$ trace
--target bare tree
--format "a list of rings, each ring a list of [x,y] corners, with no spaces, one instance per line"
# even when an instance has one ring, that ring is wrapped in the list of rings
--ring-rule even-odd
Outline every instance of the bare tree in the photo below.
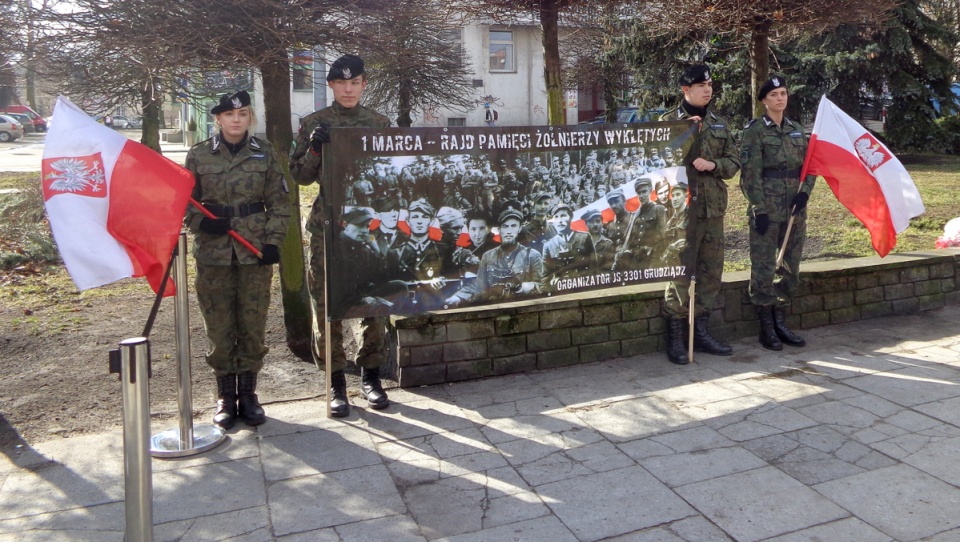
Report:
[[[366,24],[369,38],[361,47],[362,55],[372,74],[365,96],[366,103],[382,111],[396,114],[397,126],[408,127],[412,125],[412,112],[435,108],[444,108],[466,111],[476,106],[475,95],[461,39],[462,29],[469,19],[462,9],[452,3],[420,0],[395,0],[382,3],[381,9],[371,10],[373,18]]]

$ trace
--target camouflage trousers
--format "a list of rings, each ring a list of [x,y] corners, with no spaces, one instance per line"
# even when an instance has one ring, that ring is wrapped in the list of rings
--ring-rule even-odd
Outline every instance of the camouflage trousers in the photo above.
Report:
[[[787,221],[771,221],[766,234],[761,236],[753,227],[753,219],[750,220],[750,234],[751,278],[748,291],[751,303],[755,305],[772,305],[784,307],[789,306],[792,298],[799,284],[799,270],[806,231],[806,222],[805,213],[800,213],[795,219],[784,256],[783,263],[779,269],[776,268],[777,253],[782,245],[788,225]]]
[[[313,328],[312,352],[314,361],[321,370],[325,370],[325,346],[323,333],[325,316],[324,261],[324,243],[322,234],[312,233],[310,241],[310,268],[308,274],[308,284],[312,300]],[[386,317],[369,317],[362,319],[362,344],[355,363],[362,368],[379,368],[386,359]],[[330,325],[331,357],[331,372],[342,371],[348,363],[343,346],[343,321],[331,321]]]
[[[254,264],[210,265],[197,264],[195,287],[209,345],[204,359],[217,376],[247,372],[259,372],[263,365],[263,359],[269,350],[265,343],[265,329],[270,302],[273,267]]]
[[[709,218],[697,217],[693,245],[688,249],[693,251],[695,266],[694,274],[696,279],[696,314],[708,313],[717,307],[721,284],[724,261],[724,246],[725,240],[723,224],[723,217]],[[665,292],[664,307],[665,315],[670,318],[683,317],[689,313],[689,280],[684,279],[668,282]]]

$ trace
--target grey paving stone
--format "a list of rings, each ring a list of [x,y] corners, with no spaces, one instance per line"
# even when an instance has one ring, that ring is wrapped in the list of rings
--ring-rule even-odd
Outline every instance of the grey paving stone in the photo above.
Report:
[[[435,539],[439,542],[521,542],[539,540],[548,540],[552,542],[578,542],[578,540],[565,525],[552,515],[539,518],[528,520],[471,533]]]
[[[709,542],[726,542],[731,540],[723,531],[714,524],[708,521],[701,514],[691,517],[679,520],[669,525],[669,530],[678,535],[681,539],[686,541]]]
[[[154,512],[154,523],[160,523],[205,516],[252,508],[266,504],[266,495],[259,457],[161,472],[155,474],[153,478]]]
[[[758,469],[734,474],[684,486],[674,489],[678,494],[734,539],[743,542],[755,541],[791,532],[848,516],[847,512],[794,479],[772,467]]]
[[[473,426],[473,422],[464,418],[459,406],[439,402],[421,401],[408,404],[392,404],[388,409],[379,411],[358,411],[358,415],[364,420],[366,430],[370,432],[374,441],[405,439],[432,434],[441,431],[454,431]]]
[[[386,468],[381,465],[373,465],[350,470],[333,472],[280,481],[269,486],[267,493],[274,530],[277,536],[309,531],[360,521],[401,514],[406,514],[407,510]]]
[[[661,481],[670,487],[674,487],[766,466],[765,462],[750,452],[738,447],[722,448],[657,457],[640,461],[640,464]]]
[[[507,418],[499,418],[490,420],[480,429],[489,442],[495,446],[518,439],[534,439],[540,436],[566,432],[583,427],[584,423],[576,414],[564,411],[534,415],[517,415]]]
[[[78,472],[74,467],[56,463],[50,463],[34,471],[20,471],[9,474],[0,491],[0,519],[8,519],[122,501],[124,494],[123,467],[114,461],[104,461],[100,469],[90,464],[88,470]]]
[[[870,525],[898,540],[914,540],[960,526],[960,517],[956,512],[960,507],[960,493],[954,487],[908,465],[896,465],[886,468],[874,470],[813,486],[816,491],[842,506]]]
[[[375,450],[372,438],[367,431],[359,431],[354,428],[341,426],[333,429],[313,431],[305,433],[284,434],[262,439],[261,446],[263,456],[270,459],[262,464],[266,481],[274,481],[321,473],[352,469],[369,465],[380,464],[382,460]]]
[[[945,375],[934,372],[908,368],[883,373],[852,378],[845,381],[848,385],[879,396],[903,406],[914,406],[929,402],[953,398],[960,396],[960,386],[955,386],[952,381],[943,379]],[[955,378],[957,374],[952,374],[948,375]]]
[[[693,452],[730,446],[735,443],[708,426],[696,426],[669,433],[650,437],[651,440],[669,447],[674,453]]]
[[[427,540],[420,532],[418,525],[409,517],[404,515],[397,515],[352,523],[336,527],[335,531],[341,537],[332,539],[337,542],[363,542],[379,540],[394,542],[423,542]],[[317,539],[304,539],[304,542],[311,541]]]
[[[233,430],[220,445],[213,449],[197,455],[166,459],[162,458],[153,458],[152,466],[153,472],[159,472],[234,460],[238,459],[256,457],[261,452],[258,432],[247,430]]]
[[[0,521],[0,539],[17,540],[98,540],[97,534],[104,540],[122,540],[126,527],[124,502],[116,502],[107,504],[27,516]]]
[[[640,437],[675,431],[685,427],[695,420],[678,410],[670,407],[656,397],[649,396],[579,409],[572,410],[583,423],[596,430],[610,440],[616,443],[634,440]]]
[[[581,540],[598,540],[631,532],[687,517],[694,512],[691,508],[643,468],[636,466],[622,469],[572,478],[537,487],[537,492],[558,518]]]
[[[267,542],[273,539],[270,527],[268,511],[265,505],[253,508],[165,523],[155,525],[153,530],[155,541],[202,542],[224,540],[248,542]]]
[[[764,542],[793,542],[834,541],[881,542],[892,541],[890,537],[856,518],[844,519],[804,529],[785,535],[769,539]]]
[[[960,486],[960,471],[957,467],[957,460],[960,456],[960,439],[955,438],[931,442],[916,452],[908,455],[902,459],[902,461],[926,473],[955,486]]]
[[[960,397],[957,397],[948,399],[926,403],[914,407],[915,410],[936,418],[944,422],[960,427]]]
[[[547,455],[532,461],[525,461],[513,462],[518,459],[515,455],[511,460],[517,472],[531,485],[535,487],[548,483],[599,472],[617,469],[635,464],[633,460],[621,452],[608,440],[569,449],[558,449]]]

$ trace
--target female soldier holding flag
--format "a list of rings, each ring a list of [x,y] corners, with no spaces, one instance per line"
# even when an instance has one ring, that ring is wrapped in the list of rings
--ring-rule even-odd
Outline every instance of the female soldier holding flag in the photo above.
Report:
[[[281,260],[278,247],[282,244],[290,214],[290,206],[286,184],[270,143],[249,134],[254,119],[249,94],[245,91],[223,95],[212,111],[220,130],[214,137],[192,147],[188,153],[185,165],[194,174],[195,184],[192,197],[217,218],[211,218],[192,206],[187,210],[186,225],[195,234],[194,249],[197,269],[196,292],[209,342],[206,360],[217,376],[218,406],[213,422],[224,429],[232,428],[238,416],[249,425],[260,425],[267,419],[256,395],[257,377],[268,349],[264,340],[273,270],[272,266]],[[258,258],[228,234],[232,229],[259,247],[263,257]]]
[[[750,302],[755,306],[761,325],[759,338],[761,345],[770,350],[782,350],[784,343],[793,346],[804,346],[806,341],[787,327],[785,312],[799,283],[799,268],[806,231],[806,205],[815,182],[815,175],[809,175],[801,185],[799,178],[807,148],[807,144],[802,124],[783,115],[788,103],[788,91],[783,77],[773,76],[759,88],[758,98],[766,108],[765,114],[749,123],[744,130],[741,147],[741,189],[748,202],[748,215],[750,226],[751,279],[749,289]],[[777,270],[777,250],[784,243],[791,213],[795,216],[792,231],[786,245],[782,266]]]

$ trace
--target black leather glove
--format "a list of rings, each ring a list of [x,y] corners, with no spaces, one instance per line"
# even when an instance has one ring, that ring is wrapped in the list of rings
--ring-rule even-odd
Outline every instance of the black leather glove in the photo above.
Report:
[[[278,247],[272,244],[265,244],[261,249],[261,258],[258,265],[270,265],[279,263],[280,259],[280,253]]]
[[[791,204],[794,208],[793,215],[796,215],[802,211],[806,206],[808,202],[809,198],[809,194],[802,192],[798,192],[792,200]]]
[[[213,235],[222,235],[231,230],[230,219],[228,218],[215,218],[203,217],[200,222],[199,227],[200,231],[206,233]]]
[[[769,227],[769,218],[768,214],[759,214],[754,217],[754,228],[757,233],[761,235],[765,235]]]
[[[322,152],[322,146],[330,141],[329,127],[325,124],[320,124],[312,131],[310,138],[310,145],[311,149],[314,153],[319,154]]]

